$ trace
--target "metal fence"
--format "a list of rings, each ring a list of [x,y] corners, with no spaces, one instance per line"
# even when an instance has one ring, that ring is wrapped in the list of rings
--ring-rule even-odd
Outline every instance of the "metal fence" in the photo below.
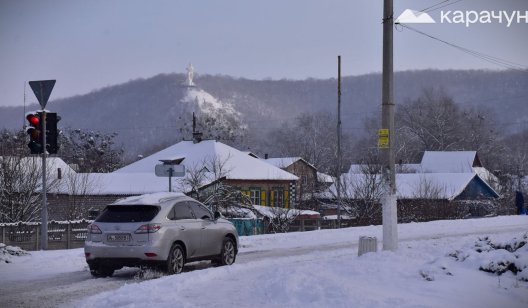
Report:
[[[84,246],[84,242],[87,236],[87,227],[93,220],[82,220],[78,221],[52,222],[48,223],[48,250],[80,248]],[[21,223],[0,223],[0,242],[10,246],[17,246],[25,250],[40,250],[40,223]],[[229,219],[235,226],[239,235],[244,236],[263,234],[267,233],[269,228],[267,223],[261,219],[245,219],[237,218],[235,219]],[[289,232],[309,231],[323,229],[333,229],[337,227],[336,220],[312,219],[306,220],[296,220],[290,225]],[[352,221],[342,221],[341,227],[348,227],[352,225]]]
[[[84,246],[84,242],[87,236],[87,226],[93,221],[83,220],[79,221],[55,222],[48,222],[48,250],[79,248]],[[40,223],[21,223],[8,223],[0,224],[0,242],[10,246],[17,246],[25,250],[40,250]]]
[[[263,220],[259,219],[251,219],[237,218],[232,219],[227,219],[233,223],[237,230],[239,236],[244,236],[261,234],[265,233],[265,226]]]

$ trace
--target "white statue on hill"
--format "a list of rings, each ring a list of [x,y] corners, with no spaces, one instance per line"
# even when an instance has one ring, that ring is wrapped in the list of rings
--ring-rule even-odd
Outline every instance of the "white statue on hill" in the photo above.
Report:
[[[187,79],[185,85],[189,87],[194,87],[195,85],[193,81],[194,73],[194,69],[191,63],[190,63],[188,67],[186,68],[187,72]]]

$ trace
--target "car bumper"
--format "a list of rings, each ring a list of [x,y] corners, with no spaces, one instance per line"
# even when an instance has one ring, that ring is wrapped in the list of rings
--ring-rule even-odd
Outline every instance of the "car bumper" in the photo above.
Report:
[[[160,246],[153,245],[149,243],[142,245],[108,245],[101,242],[96,242],[86,241],[84,249],[87,262],[92,260],[101,259],[133,259],[149,261],[163,261],[167,259],[168,252],[164,251]]]

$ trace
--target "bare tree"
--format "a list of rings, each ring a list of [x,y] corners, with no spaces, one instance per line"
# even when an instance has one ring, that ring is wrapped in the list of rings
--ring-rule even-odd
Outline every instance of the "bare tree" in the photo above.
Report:
[[[444,91],[431,88],[424,90],[421,96],[414,100],[408,102],[399,106],[396,117],[398,121],[396,122],[398,135],[396,141],[407,143],[407,154],[411,154],[415,161],[426,150],[434,151],[455,150],[460,149],[463,140],[462,135],[462,118],[460,110],[451,97],[447,95]]]
[[[415,199],[429,199],[433,200],[444,199],[446,198],[447,186],[436,183],[430,179],[429,179],[424,175],[420,175],[420,179],[416,187],[414,187],[412,197]]]
[[[11,131],[5,130],[0,133],[0,222],[17,222],[21,221],[26,222],[38,221],[40,219],[42,180],[41,158],[37,156],[28,156],[29,150],[26,143],[26,133],[23,131]],[[53,164],[48,163],[47,168],[47,191],[52,190],[56,185],[56,179],[51,172],[54,168]]]
[[[380,166],[377,156],[373,151],[361,161],[360,168],[360,172],[355,174],[351,173],[343,174],[339,179],[342,188],[341,195],[344,211],[352,217],[355,217],[359,224],[372,222],[381,212],[381,206],[379,202],[382,195],[382,180],[380,176]],[[336,199],[337,197],[335,188],[331,192]]]
[[[0,221],[5,222],[31,222],[40,220],[42,180],[41,158],[37,157],[14,156],[0,156]],[[57,184],[57,180],[52,171],[54,168],[53,164],[48,162],[47,169],[47,192],[53,190]]]
[[[296,118],[294,123],[284,122],[281,127],[271,132],[268,139],[272,142],[267,146],[275,156],[287,156],[302,157],[317,168],[321,172],[336,174],[336,160],[337,146],[336,119],[331,113],[319,112],[321,113],[303,113]],[[351,151],[350,135],[344,132],[342,140],[342,152],[346,153]],[[350,157],[345,157],[343,164],[345,167],[350,161]],[[342,172],[341,169],[337,174]]]
[[[68,205],[66,209],[66,220],[75,220],[84,218],[87,205],[92,195],[100,188],[96,176],[86,173],[67,172],[63,177],[60,184],[64,192],[68,193]]]
[[[283,233],[288,232],[290,227],[295,220],[299,216],[300,211],[295,209],[275,207],[268,208],[270,212],[269,223],[269,232],[274,233]]]

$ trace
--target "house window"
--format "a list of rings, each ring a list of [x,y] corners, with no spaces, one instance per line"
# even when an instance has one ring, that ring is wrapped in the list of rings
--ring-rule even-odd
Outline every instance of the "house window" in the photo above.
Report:
[[[271,201],[271,205],[275,207],[284,207],[284,189],[281,187],[276,187],[272,189],[271,195],[272,199]]]
[[[260,205],[261,199],[261,189],[259,188],[250,188],[250,195],[251,203],[255,205]]]

